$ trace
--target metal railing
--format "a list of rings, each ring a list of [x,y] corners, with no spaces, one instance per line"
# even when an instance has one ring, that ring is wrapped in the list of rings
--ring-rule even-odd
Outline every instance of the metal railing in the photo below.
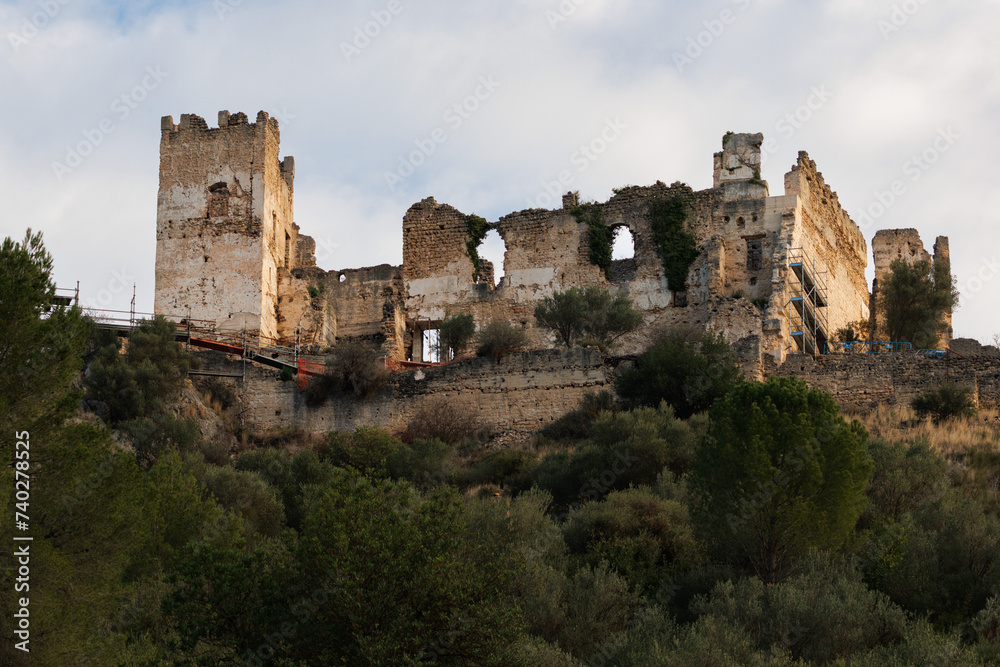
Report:
[[[900,354],[912,351],[912,345],[906,342],[862,341],[827,341],[824,347],[823,354]]]

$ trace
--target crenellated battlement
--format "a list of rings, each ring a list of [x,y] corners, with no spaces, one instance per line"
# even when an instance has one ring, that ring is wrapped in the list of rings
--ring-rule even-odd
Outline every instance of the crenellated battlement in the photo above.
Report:
[[[271,118],[267,112],[259,111],[254,123],[249,122],[247,114],[240,112],[231,114],[228,110],[218,111],[218,127],[210,127],[204,118],[195,114],[181,114],[179,123],[174,123],[173,116],[169,115],[161,117],[161,131],[173,133],[190,132],[212,132],[236,127],[263,128],[270,132],[279,133],[279,124],[277,119]]]

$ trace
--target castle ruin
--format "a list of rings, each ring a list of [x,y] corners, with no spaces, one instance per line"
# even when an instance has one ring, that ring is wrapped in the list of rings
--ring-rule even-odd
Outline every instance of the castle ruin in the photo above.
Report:
[[[839,328],[870,317],[870,295],[865,276],[868,253],[865,238],[805,151],[784,177],[784,194],[773,196],[760,176],[762,134],[727,134],[714,160],[713,188],[697,191],[682,183],[622,187],[606,202],[597,204],[604,226],[627,229],[634,241],[634,258],[615,261],[608,272],[591,262],[588,224],[580,219],[576,194],[566,194],[561,210],[531,209],[512,213],[488,224],[505,241],[504,276],[494,285],[494,266],[474,255],[468,215],[430,197],[412,205],[402,219],[403,265],[326,271],[316,266],[313,239],[300,233],[293,215],[294,158],[279,159],[279,124],[262,111],[251,124],[245,114],[222,111],[216,129],[196,115],[163,118],[157,220],[155,311],[210,321],[218,331],[246,331],[275,343],[314,346],[317,351],[346,339],[375,343],[393,360],[426,360],[425,335],[452,312],[471,312],[479,326],[499,317],[523,327],[533,348],[555,348],[554,334],[536,324],[532,313],[541,299],[574,286],[603,285],[626,292],[645,316],[645,327],[620,341],[621,353],[638,353],[663,326],[692,325],[718,331],[734,345],[749,377],[767,376],[793,354],[820,354]],[[680,289],[670,289],[648,212],[651,201],[683,201],[686,230],[696,238],[697,254]],[[914,230],[879,231],[873,242],[877,286],[893,257],[916,259],[928,256]],[[938,237],[934,256],[947,257],[947,238]]]

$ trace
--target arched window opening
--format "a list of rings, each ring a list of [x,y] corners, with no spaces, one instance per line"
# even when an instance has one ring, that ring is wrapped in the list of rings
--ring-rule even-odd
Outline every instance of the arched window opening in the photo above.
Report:
[[[614,228],[614,237],[612,249],[612,260],[634,259],[634,235],[629,227],[622,225]]]
[[[505,274],[504,265],[506,246],[502,238],[495,229],[490,229],[478,249],[478,254],[480,258],[480,274],[478,282],[487,284],[492,287],[500,284]]]
[[[614,235],[612,247],[611,282],[626,282],[634,279],[636,273],[635,250],[635,241],[633,231],[626,225],[620,225],[614,229]]]

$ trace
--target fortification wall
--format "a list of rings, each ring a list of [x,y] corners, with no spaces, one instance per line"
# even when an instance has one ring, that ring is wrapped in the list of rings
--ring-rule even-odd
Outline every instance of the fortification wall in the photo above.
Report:
[[[804,152],[799,152],[797,163],[785,177],[786,196],[796,195],[800,202],[800,211],[789,239],[789,247],[801,247],[818,267],[820,271],[826,270],[828,334],[833,337],[835,331],[851,322],[869,319],[869,296],[865,274],[867,263],[867,245],[860,229],[841,206],[837,195],[825,182],[814,161]]]
[[[974,397],[980,408],[997,409],[1000,405],[1000,353],[994,348],[981,348],[980,352],[962,357],[928,357],[911,354],[833,354],[814,357],[803,355],[790,356],[775,372],[775,376],[794,376],[804,380],[809,386],[831,393],[842,405],[864,409],[871,409],[879,405],[907,405],[915,397],[946,382],[972,387]]]
[[[497,431],[531,431],[540,428],[577,407],[585,393],[608,387],[611,381],[609,372],[596,349],[544,350],[512,355],[499,362],[484,358],[467,359],[440,367],[394,374],[390,383],[381,393],[367,401],[345,396],[332,397],[324,406],[310,408],[305,405],[304,396],[294,382],[279,382],[276,370],[248,364],[247,385],[247,415],[256,430],[296,427],[318,433],[334,430],[353,429],[356,425],[371,424],[397,431],[403,428],[427,400],[445,398],[476,412],[482,421]],[[205,367],[212,370],[241,369],[241,361],[220,353],[201,353]]]

